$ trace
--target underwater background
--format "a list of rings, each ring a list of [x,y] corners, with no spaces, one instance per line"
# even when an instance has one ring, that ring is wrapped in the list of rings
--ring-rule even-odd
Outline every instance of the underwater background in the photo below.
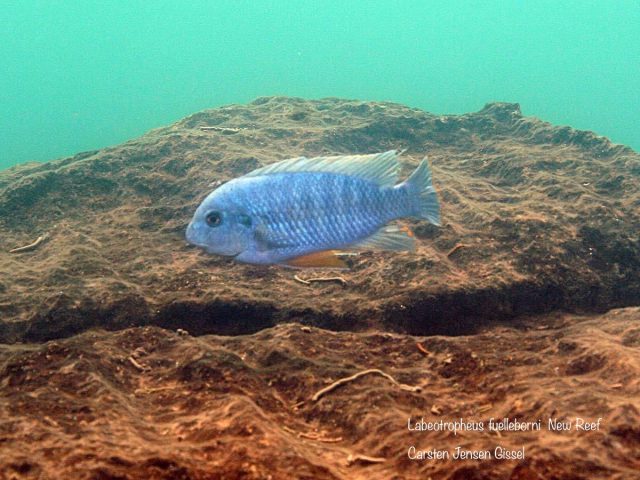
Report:
[[[0,479],[195,480],[231,479],[410,480],[638,479],[640,458],[640,163],[638,128],[639,2],[231,2],[48,2],[3,2],[0,6],[0,285]],[[378,251],[372,240],[344,259],[348,269],[312,270],[240,263],[241,258],[207,253],[187,242],[235,255],[211,234],[199,240],[188,233],[224,227],[234,212],[204,199],[252,173],[308,164],[316,157],[350,155],[394,151],[372,171],[421,180],[422,219],[400,219],[386,233],[404,232],[415,251]],[[252,207],[282,199],[291,234],[316,238],[303,229],[310,203],[287,193],[320,190],[320,181],[294,190],[288,182],[247,197]],[[326,217],[357,225],[368,212],[339,205],[372,196],[337,187]],[[272,248],[293,244],[260,228],[262,217],[234,216],[243,227],[259,226],[241,238]],[[484,456],[454,458],[458,449]],[[452,457],[428,457],[433,450]]]
[[[202,109],[248,101],[262,95],[285,95],[309,98],[338,97],[394,101],[436,113],[459,113],[479,110],[487,101],[519,101],[525,114],[595,132],[636,149],[640,148],[639,118],[640,104],[640,3],[636,1],[513,1],[455,2],[413,1],[217,1],[202,2],[42,1],[1,2],[0,55],[4,69],[0,77],[0,168],[32,160],[42,161],[118,143]]]

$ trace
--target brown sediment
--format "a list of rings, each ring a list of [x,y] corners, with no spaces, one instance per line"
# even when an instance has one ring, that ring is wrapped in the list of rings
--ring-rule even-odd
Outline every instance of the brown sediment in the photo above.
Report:
[[[635,479],[640,459],[640,308],[626,308],[599,315],[555,314],[545,320],[550,328],[538,331],[536,318],[486,328],[476,335],[416,337],[402,334],[338,332],[316,329],[305,331],[297,324],[284,324],[250,335],[185,337],[158,327],[140,327],[113,332],[98,330],[37,345],[5,345],[0,347],[0,476],[20,478],[16,469],[40,478],[245,478],[386,479],[398,476],[409,479],[514,478],[546,478]],[[407,421],[488,421],[508,417],[525,421],[583,418],[592,422],[602,417],[600,430],[564,432],[490,431],[409,431]],[[499,445],[508,449],[525,448],[525,461],[414,461],[407,457],[411,445],[424,449],[435,447],[452,451],[457,446],[492,450]],[[365,369],[382,369],[404,384],[423,385],[421,392],[404,391],[381,376],[373,375],[342,385],[317,402],[305,401],[325,386],[326,379],[340,378]],[[145,348],[144,364],[152,368],[142,373],[127,360],[138,347]],[[383,463],[347,462],[349,454],[387,459]],[[415,348],[417,340],[433,353],[427,359]]]
[[[640,463],[639,311],[640,299],[640,192],[637,187],[640,158],[633,150],[592,134],[522,116],[517,104],[495,103],[468,115],[439,116],[395,104],[328,99],[314,101],[277,97],[201,112],[124,144],[43,164],[27,164],[0,173],[0,350],[0,478],[391,478],[596,478],[634,478]],[[427,154],[442,207],[442,228],[416,221],[406,221],[416,236],[416,253],[366,252],[350,259],[351,269],[339,272],[348,289],[331,280],[303,289],[288,269],[240,264],[187,247],[183,232],[195,208],[213,186],[285,157],[377,152],[402,148],[405,175]],[[552,432],[465,432],[459,436],[406,430],[408,416],[428,419],[491,418],[603,417],[602,430],[564,435]],[[498,443],[511,448],[526,446],[526,461],[476,462],[417,462],[407,459],[408,446],[493,448]],[[405,391],[378,375],[342,385],[316,403],[308,400],[331,380],[375,369],[402,383],[424,387],[420,392]],[[55,243],[22,256],[10,254],[9,249],[43,233],[56,231]],[[348,456],[386,459],[381,463],[358,461],[346,466]]]

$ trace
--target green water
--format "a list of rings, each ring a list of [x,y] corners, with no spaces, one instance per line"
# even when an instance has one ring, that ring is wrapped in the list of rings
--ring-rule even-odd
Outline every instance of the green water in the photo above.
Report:
[[[437,113],[458,113],[479,110],[488,100],[520,102],[524,113],[556,123],[594,131],[640,151],[640,1],[484,1],[480,2],[378,1],[221,1],[197,2],[155,1],[21,1],[0,3],[0,107],[0,168],[31,160],[45,160],[118,143],[199,110],[273,94],[314,98],[327,96],[396,101]]]

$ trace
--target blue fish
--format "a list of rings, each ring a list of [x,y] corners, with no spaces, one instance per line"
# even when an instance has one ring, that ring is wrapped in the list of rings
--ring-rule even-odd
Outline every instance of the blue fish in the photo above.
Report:
[[[207,196],[197,209],[186,231],[188,243],[204,248],[208,253],[234,257],[239,262],[258,264],[279,264],[297,267],[347,267],[341,256],[348,252],[369,250],[415,251],[415,237],[408,228],[390,224],[394,220],[407,217],[426,220],[435,225],[440,225],[439,205],[427,161],[423,160],[407,180],[397,183],[400,166],[396,150],[378,154],[310,158],[300,157],[286,160],[260,168],[222,185]]]

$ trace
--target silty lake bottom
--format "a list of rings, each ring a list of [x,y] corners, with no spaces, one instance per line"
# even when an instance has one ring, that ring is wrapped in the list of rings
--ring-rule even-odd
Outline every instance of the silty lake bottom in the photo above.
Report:
[[[25,164],[0,172],[0,478],[449,478],[453,479],[634,478],[640,465],[640,243],[639,155],[594,133],[553,125],[523,114],[517,104],[493,103],[472,114],[441,116],[396,104],[334,99],[312,100],[272,97],[201,112],[121,145],[41,164]],[[407,220],[419,240],[416,253],[366,252],[354,258],[347,271],[303,271],[238,264],[187,246],[183,232],[197,205],[216,185],[283,158],[377,152],[403,148],[403,176],[428,155],[441,204],[442,227]],[[8,253],[41,237],[47,238],[27,250]],[[343,281],[300,282],[335,275]],[[538,423],[541,429],[519,429],[514,425]]]

